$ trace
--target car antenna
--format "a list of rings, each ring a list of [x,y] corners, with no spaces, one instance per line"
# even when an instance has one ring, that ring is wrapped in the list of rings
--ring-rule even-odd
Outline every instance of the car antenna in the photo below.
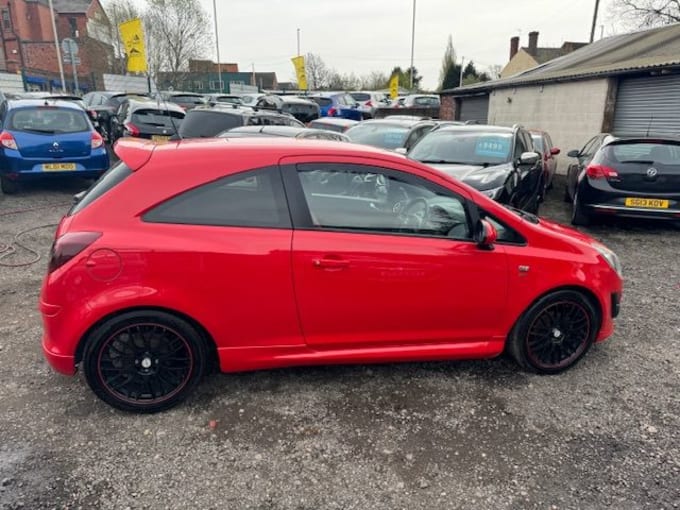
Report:
[[[654,118],[652,113],[652,115],[650,115],[650,119],[648,125],[647,131],[645,136],[647,136],[648,137],[650,132],[651,126],[652,123]]]
[[[181,140],[182,138],[171,114],[172,113],[167,107],[168,104],[166,100],[162,100],[165,106],[174,132],[177,137]],[[156,97],[157,101],[158,109],[161,110],[161,105],[160,107],[161,99],[161,95],[158,89],[157,83],[154,81],[156,92]]]

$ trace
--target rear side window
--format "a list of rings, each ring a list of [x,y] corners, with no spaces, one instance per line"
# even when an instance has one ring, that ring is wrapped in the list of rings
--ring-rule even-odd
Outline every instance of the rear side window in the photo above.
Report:
[[[532,136],[532,138],[533,144],[536,150],[540,152],[544,152],[544,145],[542,136],[538,135],[539,136]]]
[[[84,209],[96,200],[114,188],[132,174],[131,170],[126,164],[121,161],[103,174],[74,206],[68,211],[67,216],[70,216],[79,212]]]
[[[142,109],[133,111],[131,121],[136,124],[143,124],[160,127],[166,127],[171,128],[179,124],[184,117],[183,113],[173,111],[150,109]]]
[[[145,214],[143,218],[146,222],[159,223],[246,227],[281,228],[290,228],[291,224],[280,175],[278,168],[266,168],[241,173],[220,179],[183,193],[161,204]]]
[[[15,131],[52,134],[82,132],[91,130],[91,126],[84,111],[54,107],[37,107],[33,108],[22,108],[14,111],[8,120],[6,128]]]
[[[238,114],[233,114],[211,110],[205,110],[197,109],[188,112],[179,129],[179,135],[183,138],[213,137],[224,131],[241,126],[245,123],[242,116]]]
[[[310,97],[309,100],[316,102],[319,106],[324,107],[332,106],[333,102],[330,98],[316,97]]]

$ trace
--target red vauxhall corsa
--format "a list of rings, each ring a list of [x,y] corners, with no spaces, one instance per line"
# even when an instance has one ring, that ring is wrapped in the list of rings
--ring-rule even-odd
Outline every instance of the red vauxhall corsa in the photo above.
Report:
[[[579,232],[502,206],[464,184],[414,161],[369,147],[314,140],[245,138],[183,141],[161,145],[135,140],[120,140],[115,150],[122,161],[107,172],[68,212],[57,230],[39,304],[44,320],[43,350],[49,362],[59,373],[74,374],[79,364],[92,390],[104,401],[121,410],[151,412],[170,408],[186,397],[214,361],[226,372],[297,365],[387,362],[495,357],[506,349],[522,367],[541,373],[557,373],[575,364],[592,344],[611,336],[622,290],[619,260],[611,250]]]

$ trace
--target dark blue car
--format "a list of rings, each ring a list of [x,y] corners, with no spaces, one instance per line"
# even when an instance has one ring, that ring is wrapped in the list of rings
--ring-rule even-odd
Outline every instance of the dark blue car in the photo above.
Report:
[[[359,104],[350,94],[344,93],[332,93],[318,94],[318,93],[304,97],[315,102],[320,106],[321,113],[321,117],[336,117],[359,121],[363,120],[363,114],[359,109]]]
[[[0,185],[3,192],[9,194],[17,192],[21,181],[56,176],[70,175],[89,178],[99,177],[109,167],[109,157],[101,136],[94,128],[85,110],[80,106],[70,102],[58,100],[40,99],[42,100],[6,100],[0,107]]]

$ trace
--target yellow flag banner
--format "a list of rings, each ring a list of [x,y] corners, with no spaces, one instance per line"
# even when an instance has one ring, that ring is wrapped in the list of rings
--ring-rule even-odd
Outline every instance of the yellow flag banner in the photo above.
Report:
[[[395,74],[390,80],[389,84],[390,94],[390,98],[394,100],[398,97],[399,93],[399,78],[397,74]]]
[[[120,24],[119,29],[127,57],[127,68],[128,72],[135,72],[142,73],[147,72],[147,63],[144,39],[144,33],[141,19],[137,18]]]
[[[307,90],[307,83],[305,67],[305,61],[304,56],[298,56],[291,59],[294,66],[298,83],[298,88],[302,90]]]

